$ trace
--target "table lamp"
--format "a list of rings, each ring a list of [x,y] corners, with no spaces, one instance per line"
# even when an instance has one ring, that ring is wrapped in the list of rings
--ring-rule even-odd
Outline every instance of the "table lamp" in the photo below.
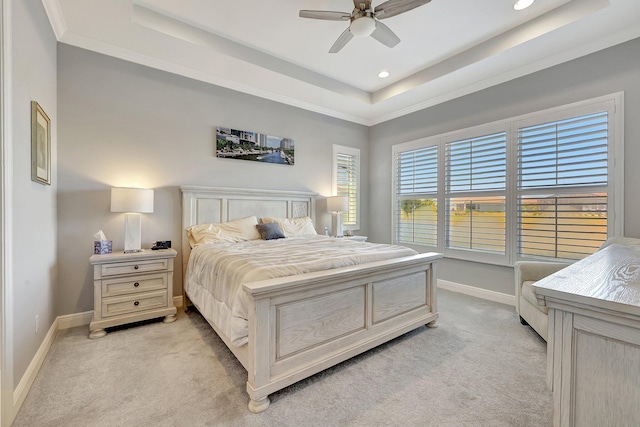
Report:
[[[154,191],[150,189],[128,188],[111,188],[111,212],[125,212],[125,228],[124,253],[141,252],[141,218],[140,213],[153,213],[154,201]]]
[[[327,211],[331,212],[333,213],[332,224],[332,228],[336,237],[343,237],[342,218],[342,212],[348,211],[348,197],[344,196],[332,196],[327,198]]]

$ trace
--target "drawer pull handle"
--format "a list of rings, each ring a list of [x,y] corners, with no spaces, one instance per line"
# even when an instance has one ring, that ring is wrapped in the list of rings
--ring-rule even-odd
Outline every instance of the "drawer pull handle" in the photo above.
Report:
[[[139,305],[139,301],[135,301],[134,304],[134,306],[138,306]]]
[[[134,285],[134,287],[138,287],[140,285],[139,282],[135,282]]]
[[[134,269],[138,270],[136,269],[139,269],[139,267],[140,266],[136,265],[135,264]]]

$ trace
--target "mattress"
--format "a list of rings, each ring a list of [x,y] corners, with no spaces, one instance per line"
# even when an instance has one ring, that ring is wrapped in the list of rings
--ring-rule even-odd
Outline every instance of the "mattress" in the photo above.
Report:
[[[208,322],[212,323],[231,340],[232,345],[241,346],[248,342],[248,307],[249,297],[242,287],[244,283],[314,272],[413,255],[418,252],[402,246],[359,242],[325,236],[305,236],[273,240],[254,240],[237,243],[222,243],[197,246],[191,252],[184,284],[186,294]]]

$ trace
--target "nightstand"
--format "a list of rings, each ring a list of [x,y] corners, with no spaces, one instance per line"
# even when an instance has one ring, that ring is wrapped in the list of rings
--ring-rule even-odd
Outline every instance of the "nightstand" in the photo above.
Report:
[[[355,236],[357,235],[348,236],[344,235],[346,236],[340,237],[347,240],[351,240],[359,242],[366,242],[366,241],[368,237],[366,236]]]
[[[116,252],[91,256],[90,261],[94,270],[94,315],[89,327],[90,331],[89,338],[96,339],[106,335],[105,328],[165,316],[164,322],[168,323],[176,320],[176,309],[173,303],[173,264],[177,253],[173,248],[163,250],[151,250],[135,253]]]

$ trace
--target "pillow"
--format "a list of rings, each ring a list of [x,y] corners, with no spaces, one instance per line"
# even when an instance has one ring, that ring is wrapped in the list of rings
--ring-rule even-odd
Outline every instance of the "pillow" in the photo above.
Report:
[[[256,227],[261,236],[263,240],[271,240],[275,239],[286,238],[282,230],[278,224],[274,222],[275,223],[270,223],[260,224],[256,225]]]
[[[260,235],[255,227],[258,222],[255,216],[243,218],[223,223],[217,223],[196,225],[186,229],[189,237],[189,243],[192,248],[199,245],[212,243],[233,242],[237,242],[260,239]]]
[[[310,217],[288,218],[271,218],[267,217],[265,218],[261,218],[261,223],[277,223],[284,233],[285,237],[290,237],[312,235],[317,235],[317,234]]]

